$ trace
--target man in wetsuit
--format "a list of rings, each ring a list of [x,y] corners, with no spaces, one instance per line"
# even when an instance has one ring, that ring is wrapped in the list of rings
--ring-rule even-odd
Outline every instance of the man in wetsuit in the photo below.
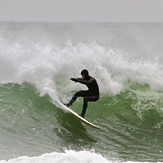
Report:
[[[68,107],[73,104],[78,97],[83,97],[83,107],[82,111],[80,115],[84,118],[88,104],[88,101],[97,101],[99,98],[99,88],[97,82],[93,77],[89,76],[89,72],[85,69],[81,71],[82,78],[71,78],[69,79],[75,82],[78,82],[82,84],[85,84],[88,88],[88,90],[84,91],[83,90],[81,91],[76,92],[74,96],[72,98],[68,104],[65,105]]]

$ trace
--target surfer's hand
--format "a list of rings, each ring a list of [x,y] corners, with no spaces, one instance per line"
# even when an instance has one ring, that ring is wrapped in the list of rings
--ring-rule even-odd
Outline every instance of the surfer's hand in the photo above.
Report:
[[[72,79],[72,81],[76,82],[76,79],[74,78],[70,78],[71,81]]]

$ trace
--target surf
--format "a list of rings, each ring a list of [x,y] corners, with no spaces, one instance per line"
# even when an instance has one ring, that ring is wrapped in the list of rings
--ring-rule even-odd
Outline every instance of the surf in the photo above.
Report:
[[[33,157],[40,156],[45,153],[51,153],[56,152],[64,154],[64,147],[79,153],[85,149],[89,150],[94,149],[110,162],[110,156],[126,160],[139,161],[151,160],[149,161],[161,161],[162,145],[161,141],[162,129],[162,92],[163,70],[162,45],[160,44],[163,40],[162,33],[162,24],[157,25],[153,24],[110,24],[104,23],[100,24],[92,23],[88,24],[28,23],[1,23],[0,28],[0,39],[1,43],[0,50],[0,87],[1,93],[0,106],[1,132],[0,136],[2,141],[1,158],[6,160],[23,156]],[[69,80],[72,77],[80,77],[80,72],[83,68],[87,68],[92,76],[96,78],[99,84],[101,96],[100,100],[95,103],[89,104],[86,116],[90,121],[100,125],[102,131],[98,131],[91,130],[85,125],[78,121],[59,107],[58,100],[68,101],[76,91],[87,88],[81,85],[75,84]],[[73,107],[77,113],[81,111],[82,99],[78,99]]]

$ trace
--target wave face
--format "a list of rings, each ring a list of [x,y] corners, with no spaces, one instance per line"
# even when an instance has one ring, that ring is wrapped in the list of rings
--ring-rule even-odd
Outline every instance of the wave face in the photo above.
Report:
[[[0,156],[1,162],[19,162],[21,158],[23,162],[29,162],[32,158],[34,162],[36,157],[42,163],[47,155],[49,163],[52,158],[61,156],[61,160],[74,159],[83,162],[95,161],[94,158],[101,160],[101,162],[114,162],[118,161],[122,162],[129,161],[133,162],[162,161],[162,143],[163,129],[162,125],[163,111],[163,49],[163,24],[120,24],[98,23],[0,23],[0,90],[1,94],[0,103],[0,145],[1,143]],[[101,96],[100,100],[95,103],[90,103],[86,115],[86,119],[100,126],[102,130],[94,130],[81,122],[70,114],[59,108],[58,101],[60,99],[66,102],[70,99],[75,92],[82,89],[87,89],[83,85],[70,81],[70,77],[80,77],[80,71],[85,68],[88,69],[91,76],[95,77],[99,84]],[[81,112],[82,100],[80,97],[72,107],[77,112]]]

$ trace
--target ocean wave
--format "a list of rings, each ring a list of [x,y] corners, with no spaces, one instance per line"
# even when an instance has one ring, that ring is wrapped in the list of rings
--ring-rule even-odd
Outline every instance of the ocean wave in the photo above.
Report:
[[[122,25],[102,23],[103,24],[80,24],[76,25],[72,24],[43,23],[0,23],[0,93],[0,130],[1,128],[0,139],[1,146],[0,153],[0,159],[15,158],[15,160],[8,160],[26,162],[38,160],[43,162],[46,155],[50,162],[54,155],[56,160],[59,155],[62,162],[66,159],[81,159],[74,156],[83,156],[85,162],[91,161],[96,163],[95,158],[109,162],[113,159],[104,159],[110,157],[109,153],[113,154],[113,157],[132,161],[160,161],[162,152],[162,124],[163,110],[162,112],[163,70],[162,64],[163,60],[162,54],[163,50],[162,24],[152,25],[148,24],[132,25]],[[58,107],[57,102],[60,99],[67,102],[76,91],[87,88],[69,80],[72,77],[80,77],[80,71],[86,67],[92,76],[96,78],[99,84],[101,96],[100,100],[95,103],[90,103],[85,117],[90,121],[100,126],[102,130],[96,131],[83,124],[68,113],[66,113]],[[81,111],[82,101],[80,98],[72,107],[77,113]],[[99,155],[89,152],[92,148],[96,150]],[[62,153],[63,147],[67,147],[70,150]],[[46,152],[53,153],[42,155],[41,154]],[[83,153],[83,149],[89,150]],[[29,156],[19,158],[19,156]],[[37,157],[32,158],[31,155]]]

